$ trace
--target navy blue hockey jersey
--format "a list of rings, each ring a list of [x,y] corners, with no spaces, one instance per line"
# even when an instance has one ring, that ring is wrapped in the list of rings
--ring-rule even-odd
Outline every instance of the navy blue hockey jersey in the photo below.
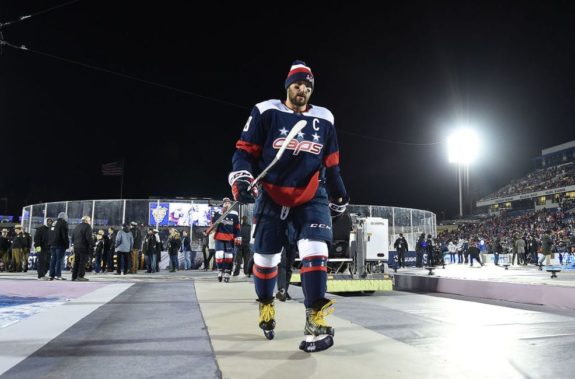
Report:
[[[268,173],[262,181],[263,188],[277,204],[292,207],[306,203],[313,198],[319,185],[321,170],[325,168],[328,192],[331,198],[346,197],[347,193],[339,172],[339,152],[333,114],[326,108],[310,105],[304,113],[295,113],[280,100],[269,100],[258,104],[254,107],[238,141],[232,163],[234,171],[247,170],[256,176],[275,158],[276,154],[292,127],[300,120],[306,120],[307,124],[289,145],[279,161]]]
[[[230,241],[240,236],[240,225],[238,213],[235,211],[230,211],[226,216],[217,226],[215,232],[214,239],[222,241]],[[212,220],[216,220],[220,217],[220,213],[216,212],[212,218]]]

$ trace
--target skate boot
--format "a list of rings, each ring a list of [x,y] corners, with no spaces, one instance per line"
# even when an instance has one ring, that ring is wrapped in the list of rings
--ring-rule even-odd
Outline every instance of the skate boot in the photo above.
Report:
[[[287,297],[286,295],[286,291],[284,289],[280,289],[275,295],[278,300],[282,302],[285,302]]]
[[[220,271],[218,273],[218,282],[222,282],[223,277],[223,273],[224,272]]]
[[[335,300],[330,300],[323,298],[325,299],[320,299],[313,304],[311,308],[306,308],[306,324],[304,330],[304,334],[306,335],[306,339],[301,342],[299,348],[306,352],[319,352],[330,348],[334,343],[333,337],[334,335],[334,329],[326,324],[325,318],[334,311],[333,304]]]
[[[259,314],[260,312],[259,321],[259,326],[263,331],[265,336],[268,340],[272,340],[275,335],[274,331],[275,325],[275,319],[274,321],[275,314],[275,310],[272,298],[267,300],[259,300]]]
[[[229,272],[225,272],[223,277],[223,281],[226,283],[229,283],[230,279],[230,274]]]

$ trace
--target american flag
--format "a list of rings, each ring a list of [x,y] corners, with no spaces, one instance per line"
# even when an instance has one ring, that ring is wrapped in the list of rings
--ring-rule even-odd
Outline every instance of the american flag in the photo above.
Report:
[[[114,162],[108,163],[101,165],[102,175],[107,176],[122,176],[123,174],[123,161],[118,161]]]

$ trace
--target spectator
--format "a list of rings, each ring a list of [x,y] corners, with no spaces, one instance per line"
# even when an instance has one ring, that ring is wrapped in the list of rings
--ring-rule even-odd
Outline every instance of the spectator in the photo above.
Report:
[[[526,243],[524,239],[517,236],[515,237],[517,237],[515,241],[515,250],[517,254],[517,261],[518,265],[526,265],[525,251],[526,247]]]
[[[182,245],[181,250],[183,254],[184,271],[185,270],[190,270],[192,265],[191,254],[192,253],[191,248],[191,240],[186,230],[185,229],[182,233]],[[194,259],[195,261],[195,257],[194,255]]]
[[[416,246],[416,267],[423,267],[423,254],[426,248],[425,233],[421,233],[421,234],[418,239]]]
[[[457,246],[452,242],[454,241],[449,241],[448,247],[448,251],[450,255],[450,264],[454,264],[455,262],[455,255],[457,250]]]
[[[473,267],[473,260],[475,259],[480,265],[481,268],[484,264],[481,261],[479,254],[480,254],[480,250],[478,246],[478,244],[475,240],[471,240],[469,244],[468,253],[469,253],[469,257],[470,267]]]
[[[76,226],[72,234],[72,240],[74,255],[74,262],[72,270],[72,281],[89,281],[85,276],[85,271],[86,263],[91,256],[94,246],[94,241],[92,228],[90,224],[91,220],[89,216],[83,216],[80,224]]]
[[[142,245],[142,233],[138,226],[136,222],[132,221],[130,224],[132,228],[130,230],[134,241],[131,253],[130,269],[130,273],[137,274],[139,267],[139,255]]]
[[[159,272],[159,264],[161,260],[161,256],[163,248],[163,243],[162,243],[160,235],[159,230],[155,229],[153,230],[156,240],[157,244],[156,245],[156,259],[155,272]]]
[[[546,230],[541,239],[541,250],[542,256],[538,262],[540,267],[542,266],[544,259],[545,261],[545,265],[550,265],[550,259],[554,258],[554,254],[552,252],[553,242],[550,235],[550,230]]]
[[[170,231],[170,235],[168,241],[168,252],[170,259],[170,272],[174,272],[178,270],[179,267],[178,254],[182,245],[182,243],[179,232],[173,227]]]
[[[250,242],[251,236],[251,226],[248,222],[248,217],[244,215],[242,218],[242,222],[240,228],[241,244],[237,247],[237,251],[235,256],[236,260],[234,269],[233,276],[238,276],[241,268],[243,267],[243,271],[246,276],[250,275],[251,271],[249,268],[249,262],[251,258]]]
[[[147,234],[144,239],[143,252],[145,257],[146,265],[146,273],[152,273],[156,271],[157,250],[157,246],[158,242],[154,233],[153,228],[149,228]]]
[[[405,255],[408,250],[408,244],[402,233],[400,233],[399,236],[394,243],[394,247],[397,253],[397,266],[403,268],[405,267]]]
[[[115,228],[109,227],[108,230],[108,241],[107,258],[106,267],[108,272],[114,272],[114,256],[116,255],[115,250],[115,245],[116,233],[114,229]]]
[[[50,258],[49,235],[53,222],[52,218],[46,218],[46,225],[42,225],[37,228],[34,237],[34,243],[35,249],[37,256],[37,274],[38,280],[47,279],[45,275],[49,272]]]
[[[134,244],[134,240],[128,224],[123,224],[122,229],[117,232],[115,240],[115,249],[117,253],[117,264],[116,271],[115,275],[126,275],[128,272],[130,264],[130,256],[133,249]]]
[[[49,240],[51,253],[50,268],[50,280],[66,280],[61,275],[62,265],[66,249],[70,247],[68,224],[68,215],[64,212],[60,212],[56,221],[50,229]]]
[[[0,257],[2,260],[3,265],[0,269],[0,271],[9,271],[11,266],[10,261],[10,256],[11,242],[8,237],[8,230],[5,228],[3,228],[0,237]]]
[[[15,225],[15,235],[12,241],[12,255],[14,263],[14,271],[17,272],[27,271],[26,269],[27,265],[23,262],[24,256],[24,252],[28,245],[28,241],[26,237],[23,232],[21,225]]]
[[[292,269],[296,256],[298,252],[296,243],[297,239],[295,233],[295,229],[292,224],[288,224],[287,228],[286,245],[282,250],[280,263],[278,266],[278,276],[277,283],[278,291],[275,296],[280,301],[284,302],[292,299],[288,292],[292,274]]]
[[[105,261],[104,257],[106,248],[106,242],[104,238],[104,230],[99,230],[96,236],[95,258],[94,263],[94,270],[97,275],[102,271],[106,272],[105,271]],[[102,270],[102,261],[104,261],[104,270]]]

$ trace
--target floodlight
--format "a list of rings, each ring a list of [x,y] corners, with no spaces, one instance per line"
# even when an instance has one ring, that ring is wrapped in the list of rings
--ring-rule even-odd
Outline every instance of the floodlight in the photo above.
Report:
[[[459,128],[454,133],[449,136],[447,145],[448,149],[449,163],[456,163],[468,165],[474,162],[478,155],[480,147],[480,141],[476,132],[469,128]]]

